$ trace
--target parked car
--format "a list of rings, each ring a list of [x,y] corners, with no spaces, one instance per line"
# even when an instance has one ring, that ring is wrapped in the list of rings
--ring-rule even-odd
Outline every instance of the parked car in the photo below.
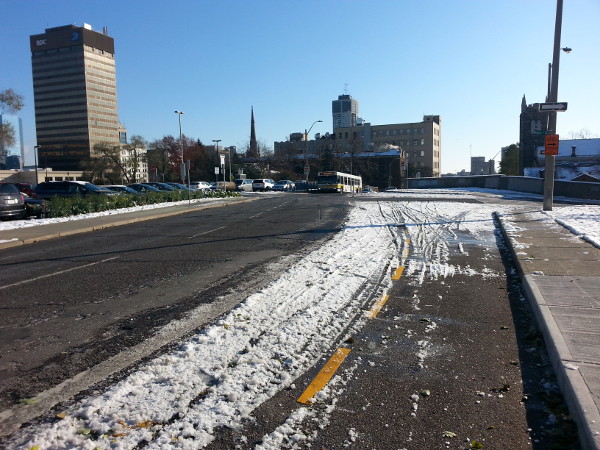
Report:
[[[31,183],[22,182],[14,183],[14,184],[18,189],[19,191],[29,197],[32,197],[33,187]]]
[[[146,184],[138,183],[134,183],[127,186],[137,191],[145,194],[150,193],[155,193],[162,192],[157,188]]]
[[[275,191],[291,191],[295,190],[295,183],[294,183],[290,180],[281,180],[277,182],[276,182],[273,187],[272,189]]]
[[[222,190],[224,189],[228,191],[231,191],[235,189],[235,184],[232,182],[217,181],[219,182],[212,182],[211,185],[210,189],[213,190]]]
[[[181,183],[169,182],[164,183],[167,184],[173,187],[178,190],[197,190],[193,187],[188,188],[188,186],[184,184]]]
[[[68,197],[94,195],[116,195],[115,192],[105,188],[97,186],[91,183],[83,181],[52,181],[39,183],[33,190],[33,197],[39,199],[49,199],[56,196],[59,197]]]
[[[307,191],[308,189],[308,185],[306,181],[307,180],[297,180],[294,182],[295,186],[295,190],[298,191]]]
[[[253,180],[251,179],[236,179],[235,181],[234,179],[235,189],[237,191],[251,191],[254,189],[252,188]]]
[[[275,183],[272,179],[254,179],[252,185],[252,190],[255,191],[268,191],[272,189]]]
[[[179,189],[174,187],[169,184],[165,183],[157,182],[146,182],[142,184],[144,184],[155,187],[156,188],[161,191],[172,191],[181,190]]]
[[[130,187],[123,185],[105,185],[107,186],[102,186],[104,187],[120,194],[135,194],[137,195],[142,193],[140,192],[135,190]]]
[[[24,217],[26,211],[25,196],[21,193],[16,185],[11,183],[0,183],[0,217],[2,220],[12,218],[20,219]]]
[[[193,181],[195,182],[191,182],[190,185],[191,187],[197,190],[207,190],[211,188],[211,183],[204,181]]]

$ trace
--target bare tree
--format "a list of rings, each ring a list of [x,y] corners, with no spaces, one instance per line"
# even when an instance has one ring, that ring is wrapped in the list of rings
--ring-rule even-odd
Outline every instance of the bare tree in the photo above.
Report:
[[[571,131],[569,134],[572,140],[573,139],[588,139],[597,138],[600,136],[597,134],[593,133],[589,130],[584,128],[578,131]]]
[[[11,89],[0,91],[0,112],[12,114],[22,109],[24,105],[23,101],[23,97]],[[0,139],[3,140],[6,148],[11,147],[15,144],[15,131],[11,124],[7,123],[2,123],[0,126]]]

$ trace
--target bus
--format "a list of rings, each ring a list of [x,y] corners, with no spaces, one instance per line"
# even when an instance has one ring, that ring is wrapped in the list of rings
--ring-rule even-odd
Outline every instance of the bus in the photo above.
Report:
[[[318,173],[317,182],[319,192],[359,192],[362,188],[362,179],[360,176],[334,171],[323,171]]]

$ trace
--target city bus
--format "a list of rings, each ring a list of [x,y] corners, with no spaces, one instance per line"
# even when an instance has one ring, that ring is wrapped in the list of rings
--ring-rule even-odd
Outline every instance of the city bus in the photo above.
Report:
[[[359,192],[362,188],[362,179],[360,176],[334,171],[323,171],[318,173],[317,182],[319,192]]]

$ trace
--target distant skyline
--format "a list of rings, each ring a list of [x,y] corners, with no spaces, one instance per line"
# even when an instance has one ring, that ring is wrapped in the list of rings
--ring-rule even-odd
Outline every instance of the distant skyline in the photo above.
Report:
[[[274,141],[285,141],[290,133],[301,132],[320,119],[310,134],[332,132],[331,102],[347,92],[360,103],[360,117],[374,125],[420,122],[425,114],[442,116],[442,173],[470,169],[470,155],[498,159],[501,147],[518,142],[520,105],[524,94],[528,103],[544,102],[547,88],[548,64],[552,59],[556,0],[506,0],[499,2],[475,0],[414,2],[389,0],[277,2],[273,0],[172,1],[62,0],[3,0],[3,25],[0,29],[0,49],[3,65],[0,89],[12,88],[25,97],[26,106],[21,113],[27,164],[33,164],[33,147],[36,143],[29,36],[60,25],[88,23],[99,32],[104,26],[115,40],[116,70],[120,121],[127,127],[129,136],[140,135],[149,141],[168,135],[178,136],[177,110],[185,112],[182,118],[183,133],[208,145],[218,138],[221,145],[242,148],[250,142],[251,107],[254,111],[257,140],[272,149]],[[558,132],[563,140],[582,130],[600,138],[600,90],[597,83],[600,70],[600,1],[596,0],[564,1],[561,47],[573,48],[570,54],[561,53],[558,100],[569,102],[568,111],[558,114]]]

